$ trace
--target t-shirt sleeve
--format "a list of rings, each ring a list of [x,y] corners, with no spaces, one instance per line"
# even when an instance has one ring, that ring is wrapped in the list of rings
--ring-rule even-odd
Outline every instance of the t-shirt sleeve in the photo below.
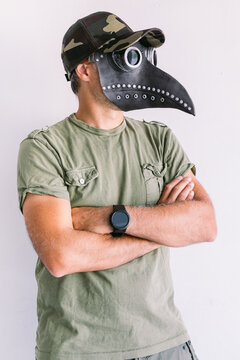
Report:
[[[69,200],[70,200],[67,187],[64,182],[64,176],[62,167],[57,156],[51,148],[51,146],[36,138],[25,138],[20,144],[17,162],[17,185],[19,204],[19,208],[23,214],[22,207],[27,192],[43,195],[46,194]]]
[[[167,170],[165,174],[164,179],[165,184],[170,182],[178,176],[183,176],[190,168],[195,176],[196,174],[196,168],[195,164],[191,162],[183,147],[174,133],[170,127],[166,127],[166,133],[164,139],[163,153],[164,163],[167,164]]]

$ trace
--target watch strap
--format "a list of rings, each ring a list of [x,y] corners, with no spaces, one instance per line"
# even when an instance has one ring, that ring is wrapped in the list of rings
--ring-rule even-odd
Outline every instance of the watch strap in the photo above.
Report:
[[[124,235],[125,231],[118,231],[116,230],[110,233],[113,237],[122,237]]]
[[[126,211],[126,209],[124,205],[113,205],[113,212],[122,210]]]

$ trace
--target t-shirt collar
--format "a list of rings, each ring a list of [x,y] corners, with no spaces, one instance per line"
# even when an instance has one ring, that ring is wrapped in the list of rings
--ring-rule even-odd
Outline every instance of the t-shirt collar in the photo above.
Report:
[[[123,120],[121,124],[115,128],[111,129],[102,129],[94,127],[89,125],[83,121],[76,118],[75,113],[73,113],[69,116],[69,120],[84,130],[97,135],[101,135],[110,136],[115,135],[120,133],[125,129],[126,125],[126,121],[124,116],[123,115]]]

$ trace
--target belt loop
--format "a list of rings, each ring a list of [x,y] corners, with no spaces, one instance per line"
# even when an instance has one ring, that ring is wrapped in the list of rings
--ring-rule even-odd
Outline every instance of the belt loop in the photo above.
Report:
[[[191,359],[194,360],[194,357],[191,350],[189,344],[190,346],[191,342],[190,340],[186,342],[186,344],[191,355]]]

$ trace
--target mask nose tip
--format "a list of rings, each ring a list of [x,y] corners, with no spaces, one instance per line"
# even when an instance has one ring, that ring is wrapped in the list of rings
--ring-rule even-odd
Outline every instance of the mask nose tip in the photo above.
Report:
[[[192,115],[195,116],[196,116],[196,114],[194,106],[193,105],[191,112]]]

